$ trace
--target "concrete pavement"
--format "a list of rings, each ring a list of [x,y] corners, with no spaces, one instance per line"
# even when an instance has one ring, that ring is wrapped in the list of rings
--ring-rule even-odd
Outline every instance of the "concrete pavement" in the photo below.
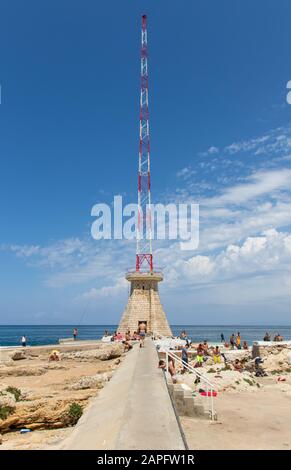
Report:
[[[137,345],[129,352],[109,383],[103,388],[81,418],[70,436],[62,444],[61,449],[93,449],[116,450],[181,450],[185,449],[164,378],[161,370],[157,368],[158,359],[153,342],[148,338],[143,349]]]

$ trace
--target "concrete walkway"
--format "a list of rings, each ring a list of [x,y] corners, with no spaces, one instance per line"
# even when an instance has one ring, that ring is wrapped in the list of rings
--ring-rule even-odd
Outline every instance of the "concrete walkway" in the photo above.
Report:
[[[141,450],[181,450],[185,448],[164,379],[162,371],[157,368],[158,359],[153,342],[147,338],[144,348],[135,347],[128,354],[110,381],[93,401],[76,426],[69,438],[64,441],[61,448],[70,450],[79,449],[130,450],[136,449]]]

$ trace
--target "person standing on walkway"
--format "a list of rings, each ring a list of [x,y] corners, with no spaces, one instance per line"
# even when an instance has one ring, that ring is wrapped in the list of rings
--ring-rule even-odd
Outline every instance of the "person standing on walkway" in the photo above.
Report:
[[[140,332],[140,348],[143,347],[144,347],[145,337],[145,332],[146,331],[142,330]]]
[[[77,338],[78,333],[78,329],[76,328],[74,328],[73,333],[73,337],[75,341]]]
[[[144,347],[144,344],[146,332],[146,325],[143,321],[139,326],[140,343],[140,347]]]

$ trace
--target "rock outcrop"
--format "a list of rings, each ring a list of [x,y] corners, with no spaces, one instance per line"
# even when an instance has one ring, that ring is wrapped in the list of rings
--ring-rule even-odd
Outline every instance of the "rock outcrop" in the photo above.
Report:
[[[11,359],[14,361],[23,360],[27,358],[27,357],[23,350],[22,352],[21,350],[19,351],[14,351],[11,355]]]
[[[20,402],[16,404],[15,411],[2,421],[0,418],[0,432],[3,433],[7,432],[13,429],[20,429],[24,427],[28,428],[32,430],[39,429],[49,429],[66,427],[70,424],[69,413],[69,408],[72,403],[80,404],[83,407],[92,394],[86,395],[82,394],[81,396],[76,396],[61,400],[49,399],[43,399],[28,403],[26,402]]]
[[[77,350],[68,350],[64,347],[58,348],[61,360],[57,362],[49,362],[49,358],[52,348],[39,348],[39,350],[17,350],[6,352],[0,363],[0,433],[4,434],[24,428],[32,430],[48,430],[62,428],[73,425],[76,421],[78,406],[71,407],[74,403],[84,409],[90,398],[96,395],[97,390],[105,386],[124,354],[124,347],[122,343],[113,343],[107,344],[97,343],[93,348],[79,345]]]
[[[97,374],[93,376],[87,376],[83,377],[76,382],[68,386],[67,388],[73,390],[95,389],[99,389],[103,388],[104,384],[109,381],[112,376],[112,373],[100,373],[102,374]]]
[[[11,393],[4,389],[0,390],[0,410],[4,407],[13,408],[15,407],[16,401],[15,396]]]
[[[121,356],[124,352],[124,346],[120,343],[113,343],[115,344],[103,345],[105,347],[92,350],[83,351],[79,351],[67,353],[62,353],[62,358],[75,360],[82,361],[91,361],[95,359],[98,360],[104,361],[117,358]]]
[[[252,350],[253,357],[258,357],[256,356],[264,357],[268,357],[266,356],[281,354],[279,353],[284,352],[287,354],[291,354],[291,344],[288,344],[288,342],[282,342],[272,343],[266,342],[265,344],[262,342],[257,342],[259,343],[254,343]]]
[[[31,367],[27,366],[25,367],[13,367],[1,368],[0,371],[0,377],[17,376],[39,376],[44,374],[48,371],[46,367],[42,367],[36,366],[38,367]]]

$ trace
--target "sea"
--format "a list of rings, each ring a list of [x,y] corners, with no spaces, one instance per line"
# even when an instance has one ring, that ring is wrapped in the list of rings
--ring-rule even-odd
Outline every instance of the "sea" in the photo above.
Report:
[[[18,326],[0,325],[0,347],[20,345],[20,340],[24,334],[27,338],[27,344],[32,346],[41,345],[57,344],[60,338],[68,338],[72,337],[74,327],[78,327],[78,339],[83,340],[88,340],[101,339],[106,329],[111,333],[117,330],[118,325],[22,325]],[[240,332],[242,340],[246,340],[250,345],[253,341],[262,340],[265,332],[269,332],[272,338],[274,334],[280,333],[285,340],[291,340],[291,326],[273,325],[272,326],[264,325],[258,326],[244,325],[171,325],[174,336],[178,336],[182,330],[186,331],[188,336],[193,342],[197,342],[206,340],[210,343],[220,343],[220,334],[224,334],[225,340],[229,340],[230,334]]]

